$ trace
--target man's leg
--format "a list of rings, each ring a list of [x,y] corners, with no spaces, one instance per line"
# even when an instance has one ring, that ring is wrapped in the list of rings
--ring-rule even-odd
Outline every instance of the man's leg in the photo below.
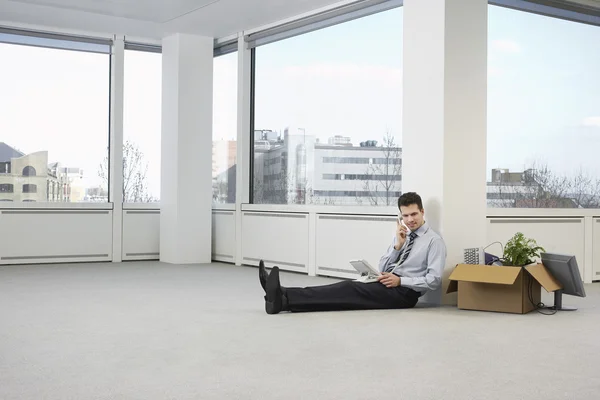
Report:
[[[411,308],[415,306],[419,297],[419,293],[406,287],[387,288],[379,282],[365,283],[350,281],[343,281],[338,283],[323,286],[300,288],[287,288],[283,289],[287,302],[285,309],[298,312],[309,311],[361,310],[370,309],[388,309]]]

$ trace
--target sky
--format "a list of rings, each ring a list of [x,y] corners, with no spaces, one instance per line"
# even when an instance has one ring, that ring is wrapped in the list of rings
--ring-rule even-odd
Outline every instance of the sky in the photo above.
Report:
[[[137,51],[125,50],[124,77],[124,142],[129,142],[137,146],[144,155],[144,160],[148,167],[147,173],[149,194],[156,199],[160,198],[161,121],[162,67],[162,54]]]
[[[489,10],[488,86],[488,177],[490,168],[506,168],[518,172],[534,161],[545,162],[559,173],[570,174],[581,168],[600,178],[600,162],[595,154],[600,145],[600,28],[491,6]],[[300,127],[325,142],[332,135],[350,136],[354,144],[369,139],[380,140],[389,131],[398,144],[402,144],[402,7],[300,36],[259,47],[256,51],[256,129],[272,129],[282,132],[285,127]],[[83,168],[89,186],[101,183],[96,172],[107,154],[109,113],[109,55],[0,44],[0,140],[26,153],[47,150],[50,162],[59,161],[67,166]],[[138,145],[148,164],[148,181],[151,194],[158,197],[160,186],[161,55],[126,50],[125,83],[124,137]],[[236,135],[237,53],[214,58],[214,97],[213,140],[234,140]]]
[[[0,97],[0,142],[4,142],[27,154],[39,151],[48,151],[48,163],[58,161],[69,167],[84,169],[85,185],[91,187],[104,183],[98,175],[99,168],[108,154],[109,136],[109,76],[110,60],[108,55],[7,44],[0,44],[0,87],[3,93]],[[126,50],[124,69],[124,140],[133,143],[144,155],[143,163],[148,166],[147,177],[149,195],[160,198],[161,101],[162,58],[160,54]],[[237,53],[215,58],[214,65],[214,111],[215,137],[230,138],[236,135]]]
[[[570,174],[581,168],[600,179],[600,163],[595,153],[600,147],[600,64],[600,28],[498,7],[490,6],[488,21],[488,178],[492,168],[507,168],[513,171],[521,171],[535,162],[546,163],[559,174]],[[402,144],[402,7],[371,16],[261,47],[256,51],[256,128],[282,130],[288,125],[301,127],[324,141],[335,134],[351,137],[354,144],[369,139],[381,140],[387,130],[393,134],[397,143]]]
[[[98,167],[107,155],[109,119],[109,55],[6,44],[0,44],[0,89],[0,140],[26,154],[48,150],[48,163],[59,161],[70,167],[84,168],[86,174],[97,175]]]

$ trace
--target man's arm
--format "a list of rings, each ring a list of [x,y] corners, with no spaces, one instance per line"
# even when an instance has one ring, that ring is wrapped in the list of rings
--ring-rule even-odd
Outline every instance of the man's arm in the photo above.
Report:
[[[407,287],[419,291],[423,291],[424,289],[435,290],[441,285],[443,271],[445,266],[446,256],[446,246],[441,238],[433,241],[430,246],[427,256],[427,268],[426,275],[421,277],[401,277],[401,286]]]
[[[397,239],[395,235],[392,244],[388,248],[385,254],[380,258],[379,265],[379,271],[382,272],[386,270],[388,266],[397,262],[399,258],[402,251],[402,247],[406,244],[406,241],[403,245],[400,250],[396,250],[395,248],[397,241]]]

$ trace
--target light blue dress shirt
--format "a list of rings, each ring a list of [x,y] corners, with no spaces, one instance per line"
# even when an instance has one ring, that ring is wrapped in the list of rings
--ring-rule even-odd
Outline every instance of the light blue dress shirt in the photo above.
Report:
[[[392,272],[401,277],[401,286],[410,288],[421,293],[424,293],[429,290],[436,290],[441,284],[447,253],[445,244],[442,238],[425,222],[422,226],[415,231],[417,236],[410,252],[405,261],[400,265],[395,267]],[[379,268],[380,272],[384,272],[392,264],[397,264],[399,261],[410,240],[407,234],[407,239],[400,250],[396,250],[394,247],[396,243],[396,236],[395,234],[393,240],[387,251],[381,258],[379,264]]]

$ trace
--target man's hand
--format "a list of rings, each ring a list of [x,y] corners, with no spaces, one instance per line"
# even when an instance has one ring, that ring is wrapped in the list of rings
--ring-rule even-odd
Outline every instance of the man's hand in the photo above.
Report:
[[[401,280],[401,278],[396,275],[395,275],[391,273],[385,272],[380,276],[378,277],[378,281],[383,284],[387,287],[389,288],[396,287],[400,286]]]
[[[395,246],[394,246],[396,250],[400,250],[401,248],[404,244],[406,240],[408,229],[405,225],[401,223],[399,217],[397,220],[396,242]]]

